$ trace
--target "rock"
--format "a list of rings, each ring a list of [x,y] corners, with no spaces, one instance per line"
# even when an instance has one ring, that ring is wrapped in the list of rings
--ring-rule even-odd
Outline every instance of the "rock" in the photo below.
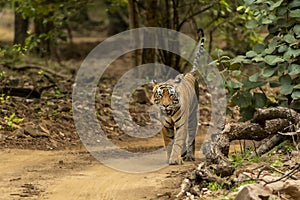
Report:
[[[300,200],[300,180],[288,180],[286,181],[279,181],[272,183],[266,185],[274,191],[274,193],[279,193],[285,196],[287,199]],[[279,177],[266,176],[265,175],[264,180],[269,181],[275,180],[279,178]],[[262,182],[261,181],[261,185],[263,185],[266,183]]]
[[[250,185],[245,185],[238,193],[238,194],[235,199],[236,200],[268,200],[272,195],[272,189],[268,188],[270,187],[259,185],[261,184],[248,184]]]
[[[287,199],[300,200],[300,180],[289,180],[287,181],[283,184],[282,188],[280,188],[279,192],[288,196],[290,197]]]

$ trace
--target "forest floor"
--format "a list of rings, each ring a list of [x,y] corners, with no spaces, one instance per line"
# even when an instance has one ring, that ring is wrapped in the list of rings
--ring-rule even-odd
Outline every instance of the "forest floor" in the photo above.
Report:
[[[73,120],[72,103],[71,99],[74,77],[67,67],[56,73],[70,75],[71,79],[67,80],[45,71],[41,74],[41,69],[32,68],[24,69],[15,69],[5,66],[0,66],[0,72],[5,72],[0,78],[3,93],[6,88],[19,88],[23,89],[30,88],[37,93],[39,97],[28,97],[32,94],[15,93],[1,96],[0,125],[0,186],[1,200],[18,199],[101,199],[105,200],[114,199],[172,199],[180,190],[181,182],[189,171],[196,167],[196,163],[200,163],[198,158],[195,162],[188,162],[180,166],[169,166],[157,171],[147,173],[133,174],[118,171],[110,168],[99,162],[88,152],[78,136]],[[125,134],[114,124],[111,114],[101,113],[106,109],[105,105],[110,104],[109,99],[112,83],[105,82],[99,84],[101,96],[96,102],[97,111],[101,114],[99,118],[99,122],[106,132],[108,137],[119,147],[134,152],[144,152],[163,147],[163,139],[159,134],[151,138],[141,139],[136,139]],[[203,140],[203,133],[199,133],[197,140],[197,149],[199,149]],[[51,84],[52,79],[55,79],[55,85],[39,93],[40,89]],[[138,109],[134,116],[147,115]],[[105,79],[110,81],[114,79]]]
[[[91,49],[101,42],[104,38],[91,36],[91,37],[75,37],[72,46],[61,46],[59,51],[64,52],[59,59],[64,60],[60,64],[47,60],[31,57],[22,58],[22,63],[0,66],[0,163],[0,200],[27,199],[85,199],[121,200],[128,199],[172,199],[180,190],[180,185],[187,172],[192,170],[200,160],[193,162],[188,162],[181,166],[169,166],[157,171],[147,173],[133,174],[117,171],[106,166],[97,160],[90,154],[82,143],[78,135],[73,121],[72,98],[72,89],[77,71],[83,59]],[[117,146],[135,152],[161,148],[163,144],[163,138],[159,135],[144,139],[136,139],[123,134],[114,124],[111,114],[100,113],[108,109],[106,105],[110,104],[110,95],[117,76],[129,69],[129,57],[125,55],[113,63],[105,78],[99,82],[99,98],[96,102],[97,111],[101,114],[98,119],[102,127],[107,131],[107,135]],[[2,25],[1,31],[6,45],[11,41],[11,34],[12,28],[10,23]],[[200,135],[197,139],[198,150],[204,137]],[[139,110],[135,114],[146,115]],[[7,15],[2,15],[2,18],[6,20]],[[208,112],[204,111],[208,117]]]
[[[180,185],[187,172],[193,169],[199,161],[193,162],[188,162],[181,166],[169,166],[157,171],[139,174],[133,174],[117,171],[102,164],[91,155],[82,143],[78,135],[73,121],[72,98],[72,91],[76,73],[85,56],[106,37],[96,32],[88,37],[74,34],[73,44],[60,46],[56,59],[63,60],[60,64],[44,59],[32,57],[23,57],[20,63],[4,66],[0,65],[0,161],[0,200],[27,199],[85,199],[121,200],[128,199],[172,199],[180,190]],[[164,145],[160,135],[144,139],[136,139],[123,134],[115,125],[110,114],[100,113],[108,109],[106,105],[110,104],[111,91],[118,76],[129,69],[130,57],[126,55],[115,61],[107,72],[104,79],[99,82],[99,94],[100,98],[96,100],[96,106],[99,113],[99,122],[106,131],[108,136],[117,146],[135,152],[160,148]],[[11,11],[5,11],[0,14],[1,20],[0,26],[1,42],[5,45],[11,43],[13,34],[13,20]],[[200,134],[197,138],[197,147],[200,148],[203,138]],[[134,116],[148,115],[137,110]],[[204,109],[205,118],[209,118],[209,112]],[[203,100],[204,104],[209,100]]]

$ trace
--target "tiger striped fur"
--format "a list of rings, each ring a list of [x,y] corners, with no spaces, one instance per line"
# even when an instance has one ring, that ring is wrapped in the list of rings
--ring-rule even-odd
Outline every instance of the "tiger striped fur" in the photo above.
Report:
[[[200,28],[201,38],[197,53],[194,59],[192,70],[185,74],[178,74],[175,78],[162,83],[158,83],[154,81],[155,85],[153,89],[153,94],[152,99],[153,103],[158,105],[160,108],[162,119],[163,127],[161,131],[164,139],[165,145],[167,151],[168,161],[169,164],[183,164],[183,160],[191,161],[195,160],[195,136],[197,131],[198,121],[198,98],[199,92],[198,83],[196,77],[197,66],[200,58],[203,53],[204,45],[204,37],[203,30]]]

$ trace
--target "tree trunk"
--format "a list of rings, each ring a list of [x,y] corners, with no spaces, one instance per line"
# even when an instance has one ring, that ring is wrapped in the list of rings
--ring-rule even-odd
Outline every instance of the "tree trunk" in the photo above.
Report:
[[[34,24],[35,34],[38,36],[40,36],[44,34],[49,34],[49,33],[53,28],[54,30],[54,26],[53,22],[50,21],[46,23],[43,23],[43,19],[45,18],[49,18],[50,14],[49,15],[37,18],[34,19]],[[53,41],[51,41],[51,37],[46,39],[45,37],[41,37],[40,42],[36,48],[36,52],[39,56],[44,57],[50,57],[52,53],[52,49],[51,44]]]
[[[135,0],[128,0],[128,6],[129,24],[129,28],[132,29],[139,28],[140,26],[139,19],[139,15],[137,1]],[[141,50],[135,50],[132,54],[132,66],[139,66],[141,63],[141,54],[142,54]],[[136,34],[131,35],[132,42],[134,42],[138,44],[140,44],[141,40],[140,36],[137,32],[133,32]]]
[[[125,8],[120,6],[120,7],[115,10],[112,13],[112,11],[108,9],[109,10],[107,12],[109,24],[108,23],[108,28],[107,32],[108,36],[114,35],[126,30],[127,30],[128,26],[127,11],[125,6]],[[107,7],[108,8],[111,6],[111,1],[107,0],[105,2],[105,3]],[[129,6],[129,2],[128,0],[128,4]]]
[[[158,7],[157,0],[147,0],[146,3],[146,26],[149,27],[157,27],[157,11]],[[155,49],[148,49],[144,48],[143,50],[142,57],[142,63],[155,63],[156,59],[155,57],[156,51]],[[155,42],[155,38],[152,38],[151,35],[145,34],[144,37],[144,41],[150,41],[148,40]],[[152,45],[155,46],[155,45],[156,44]]]
[[[19,45],[24,46],[26,37],[27,37],[27,33],[29,22],[28,18],[23,18],[22,14],[18,12],[15,9],[14,31],[14,44],[21,44]],[[18,6],[18,3],[15,3],[15,8],[19,7]]]

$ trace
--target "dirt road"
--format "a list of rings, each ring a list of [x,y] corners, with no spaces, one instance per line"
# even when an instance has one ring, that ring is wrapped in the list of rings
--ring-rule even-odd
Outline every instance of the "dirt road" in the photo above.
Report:
[[[85,151],[46,151],[24,150],[0,150],[0,158],[1,162],[0,169],[0,200],[24,199],[71,200],[89,199],[110,200],[124,200],[129,199],[133,200],[148,199],[168,199],[180,189],[179,184],[183,177],[187,169],[193,167],[193,163],[187,163],[182,166],[170,166],[155,172],[139,174],[130,174],[117,171],[107,167],[97,161]]]

